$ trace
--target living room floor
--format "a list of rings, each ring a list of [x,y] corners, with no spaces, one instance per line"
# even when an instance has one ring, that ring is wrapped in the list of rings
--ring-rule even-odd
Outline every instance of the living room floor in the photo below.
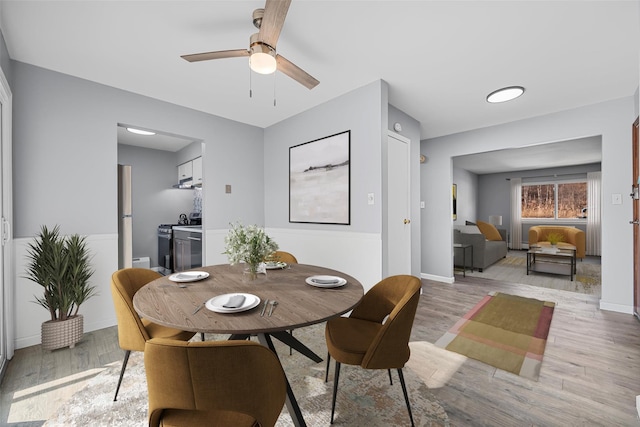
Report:
[[[631,315],[603,311],[598,308],[598,298],[594,296],[531,286],[505,283],[483,278],[457,276],[454,285],[422,280],[423,290],[410,340],[432,344],[489,292],[497,291],[557,302],[538,382],[505,372],[471,359],[466,359],[454,369],[444,360],[406,371],[405,375],[419,375],[446,411],[452,426],[623,426],[640,425],[635,404],[635,396],[640,394],[640,322]],[[116,326],[88,333],[75,348],[44,352],[37,346],[18,350],[10,363],[0,389],[0,425],[41,426],[46,418],[97,368],[122,360],[123,352],[118,348]],[[433,346],[435,356],[448,353]]]

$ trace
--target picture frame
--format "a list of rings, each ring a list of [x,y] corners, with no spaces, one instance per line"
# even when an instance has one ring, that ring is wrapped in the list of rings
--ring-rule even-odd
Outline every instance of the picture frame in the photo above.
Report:
[[[457,185],[453,183],[452,188],[452,213],[453,221],[457,221]]]
[[[289,152],[289,223],[308,223],[350,225],[350,130],[339,133],[290,147]]]

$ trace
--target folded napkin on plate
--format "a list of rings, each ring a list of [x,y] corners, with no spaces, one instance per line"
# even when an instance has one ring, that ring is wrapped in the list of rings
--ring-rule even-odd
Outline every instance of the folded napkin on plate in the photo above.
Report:
[[[237,308],[242,307],[243,304],[245,300],[245,296],[241,295],[235,295],[231,297],[230,297],[227,303],[224,304],[223,307],[228,308]]]
[[[319,284],[335,284],[339,283],[339,279],[336,278],[332,279],[323,279],[313,278],[312,281]]]
[[[194,278],[194,276],[190,274],[186,274],[180,273],[175,276],[178,279],[192,279]],[[195,278],[198,278],[202,276],[199,274],[195,276]]]

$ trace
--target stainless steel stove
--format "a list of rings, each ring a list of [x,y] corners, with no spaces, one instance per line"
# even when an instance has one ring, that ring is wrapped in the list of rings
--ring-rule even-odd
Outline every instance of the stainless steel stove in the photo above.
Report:
[[[158,256],[159,272],[164,275],[168,275],[173,273],[173,226],[177,226],[179,224],[160,224],[158,227]]]

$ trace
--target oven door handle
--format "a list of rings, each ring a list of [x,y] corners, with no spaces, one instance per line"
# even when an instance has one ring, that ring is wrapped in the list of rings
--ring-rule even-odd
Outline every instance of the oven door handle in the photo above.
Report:
[[[171,235],[169,234],[158,234],[158,238],[166,239],[167,240],[171,240]]]

